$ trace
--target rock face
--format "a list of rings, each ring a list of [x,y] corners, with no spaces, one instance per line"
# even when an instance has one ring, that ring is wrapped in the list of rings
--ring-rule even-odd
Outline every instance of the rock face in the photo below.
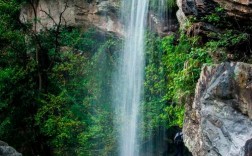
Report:
[[[22,8],[20,15],[20,20],[25,23],[29,22],[33,24],[34,30],[39,31],[45,29],[52,28],[60,22],[63,26],[64,25],[71,27],[76,27],[89,28],[90,26],[94,26],[104,31],[111,32],[115,33],[119,35],[123,35],[122,26],[118,18],[118,11],[119,5],[118,0],[38,0],[32,4],[28,4]],[[35,17],[37,17],[37,26],[34,25],[34,21]]]
[[[252,119],[252,65],[241,63],[223,63],[219,65],[208,66],[202,67],[202,73],[197,85],[194,101],[192,105],[187,104],[183,130],[185,146],[186,145],[194,156],[250,156],[252,151]]]
[[[227,13],[231,16],[233,16],[237,18],[242,18],[247,20],[251,20],[252,18],[252,5],[251,7],[252,1],[250,0],[213,0],[217,3],[226,10],[227,10]]]
[[[179,9],[178,9],[177,13],[177,17],[180,24],[180,27],[183,28],[186,26],[187,19],[187,15],[188,16],[192,15],[196,17],[203,16],[204,14],[208,14],[212,12],[216,6],[216,3],[212,0],[177,0],[177,5]]]
[[[20,20],[24,23],[33,23],[33,29],[38,32],[44,29],[49,29],[60,23],[69,27],[80,27],[86,29],[94,26],[105,32],[111,32],[116,34],[120,36],[124,36],[123,27],[123,21],[120,21],[120,7],[119,0],[38,0],[31,4],[26,4],[22,9],[20,15]],[[154,27],[152,30],[161,36],[165,36],[172,32],[177,31],[178,25],[177,19],[175,17],[170,20],[171,25],[168,31],[167,28],[163,26],[159,19],[153,13],[149,12],[148,23],[150,27]],[[37,17],[37,25],[34,24],[35,17]]]
[[[250,19],[251,21],[252,9],[252,1],[250,0],[177,0],[177,4],[180,9],[185,15],[189,15],[200,16],[204,14],[208,14],[215,10],[216,5],[217,6],[220,6],[224,8],[228,13],[230,16],[234,16],[239,18]]]
[[[175,14],[174,10],[171,9],[167,16],[167,19],[163,20],[158,17],[154,12],[150,10],[148,14],[148,25],[151,31],[156,32],[159,36],[163,37],[174,33],[174,32],[178,31],[179,25],[178,21]]]
[[[248,20],[252,20],[252,1],[250,0],[177,0],[177,4],[179,8],[178,12],[177,13],[177,17],[180,23],[180,25],[183,29],[183,27],[186,23],[186,17],[192,15],[197,17],[201,17],[207,14],[211,14],[211,12],[215,10],[216,7],[220,6],[225,9],[228,15],[235,18],[236,19],[243,20],[243,22],[247,22]]]
[[[8,145],[8,144],[2,141],[0,141],[0,156],[22,156],[22,154],[18,153],[13,147],[9,146]]]

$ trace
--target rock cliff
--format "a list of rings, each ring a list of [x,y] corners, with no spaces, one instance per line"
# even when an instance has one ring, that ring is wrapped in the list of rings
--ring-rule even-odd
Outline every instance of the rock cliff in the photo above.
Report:
[[[60,23],[60,24],[65,25],[69,27],[77,27],[88,28],[92,26],[96,27],[102,30],[107,32],[111,32],[115,33],[119,35],[123,35],[122,26],[120,22],[118,16],[118,12],[119,4],[118,0],[59,0],[38,0],[33,3],[28,4],[24,5],[20,14],[20,20],[25,23],[29,22],[33,24],[34,30],[39,31],[43,29],[47,29],[52,28],[56,25]],[[34,24],[35,18],[37,22],[37,25]]]
[[[194,156],[249,156],[252,152],[251,144],[252,134],[252,65],[238,62],[234,62],[232,63],[224,63],[210,66],[206,66],[202,68],[201,76],[198,82],[195,93],[194,102],[186,104],[186,108],[183,131],[185,145],[187,146]],[[177,4],[179,8],[177,15],[181,28],[185,29],[188,36],[201,36],[205,42],[200,42],[203,44],[209,40],[211,40],[210,34],[220,34],[227,29],[240,31],[243,26],[246,27],[252,24],[251,14],[252,12],[252,1],[248,0],[177,0]],[[202,21],[202,18],[216,14],[216,8],[221,8],[225,9],[221,14],[230,22],[230,26],[218,27],[218,25],[214,25],[207,21]],[[186,28],[187,20],[191,17],[195,19],[188,29]],[[239,51],[235,54],[239,56]]]
[[[37,32],[45,29],[49,29],[60,24],[64,26],[71,27],[80,27],[86,29],[91,27],[95,27],[105,32],[110,32],[114,33],[119,36],[124,36],[123,27],[123,21],[120,20],[120,0],[63,0],[34,0],[33,3],[29,3],[23,6],[20,14],[20,18],[21,22],[26,23],[30,23],[33,25],[33,29]],[[171,25],[169,28],[162,23],[158,16],[156,16],[151,10],[148,15],[148,24],[151,28],[153,32],[155,32],[161,36],[165,36],[173,32],[177,31],[178,23],[175,15],[171,14],[168,20]],[[35,24],[35,18],[37,23]]]
[[[201,17],[207,14],[210,14],[215,11],[216,7],[220,6],[220,7],[224,8],[227,13],[229,16],[234,18],[237,20],[242,20],[245,22],[252,19],[252,1],[250,0],[177,0],[177,4],[179,8],[178,12],[177,13],[177,17],[179,21],[181,26],[185,25],[186,17],[192,15],[196,17]]]
[[[194,156],[244,156],[245,154],[251,153],[252,123],[252,65],[243,63],[222,63],[222,64],[203,67],[201,75],[197,85],[194,101],[192,105],[188,104],[186,107],[186,111],[183,130],[184,134],[184,142]]]

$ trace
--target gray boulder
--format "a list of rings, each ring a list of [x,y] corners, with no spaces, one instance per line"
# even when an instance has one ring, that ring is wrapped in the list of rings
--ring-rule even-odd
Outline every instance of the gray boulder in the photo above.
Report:
[[[2,141],[0,141],[0,156],[22,156],[22,154],[18,153],[14,148],[10,146],[6,143]]]
[[[250,156],[252,145],[251,137],[252,139],[252,65],[243,63],[222,63],[222,64],[210,66],[206,66],[202,68],[202,73],[197,85],[193,104],[187,104],[183,129],[185,146],[186,145],[194,156]]]

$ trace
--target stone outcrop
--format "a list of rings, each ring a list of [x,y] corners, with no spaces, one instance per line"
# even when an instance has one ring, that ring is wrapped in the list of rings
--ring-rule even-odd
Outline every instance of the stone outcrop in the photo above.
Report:
[[[251,20],[252,19],[251,14],[252,16],[252,1],[250,0],[177,0],[177,4],[179,8],[186,16],[191,15],[197,16],[201,16],[205,14],[209,14],[213,11],[214,11],[217,6],[220,6],[224,8],[230,16],[234,16],[238,18],[242,18]]]
[[[200,17],[206,15],[204,14],[209,14],[213,11],[216,6],[216,3],[212,0],[177,0],[177,5],[179,9],[178,9],[177,13],[177,17],[180,24],[180,27],[183,28],[186,26],[187,18],[187,17],[191,15],[196,17]]]
[[[204,43],[212,39],[215,39],[210,35],[213,34],[220,33],[220,30],[219,30],[215,27],[212,25],[208,23],[200,22],[196,22],[198,23],[194,23],[191,27],[187,29],[187,36],[192,37],[197,36],[201,36],[201,40],[200,38],[199,42]]]
[[[10,146],[6,143],[2,141],[0,141],[0,156],[22,156],[22,154],[18,153],[14,148]]]
[[[226,10],[229,15],[232,16],[237,17],[235,18],[240,18],[248,20],[252,20],[252,1],[250,0],[213,0]]]
[[[184,12],[183,7],[183,2],[185,1],[181,0],[176,0],[177,6],[178,6],[178,10],[176,14],[180,27],[181,28],[183,29],[186,25],[187,19],[187,18]]]
[[[223,63],[218,65],[206,66],[202,68],[202,73],[197,85],[193,104],[187,104],[183,129],[185,146],[186,145],[194,156],[250,156],[252,147],[251,139],[252,135],[252,65],[243,63]]]
[[[243,20],[243,22],[247,22],[251,20],[252,20],[252,1],[250,0],[177,0],[177,4],[179,8],[179,9],[177,13],[177,17],[180,23],[180,26],[183,28],[186,22],[187,16],[193,15],[193,16],[197,17],[201,17],[205,15],[210,14],[214,11],[216,7],[221,6],[226,12],[230,17],[232,17],[237,20]]]
[[[33,29],[38,32],[45,29],[49,29],[60,23],[62,25],[70,27],[80,27],[86,29],[91,27],[95,27],[105,32],[111,32],[116,34],[120,36],[124,36],[123,27],[123,21],[120,21],[120,7],[119,0],[49,0],[38,0],[31,4],[26,4],[22,9],[20,15],[20,20],[24,23],[33,23]],[[174,15],[173,19],[169,19],[171,24],[169,28],[163,25],[159,18],[153,13],[149,12],[148,16],[149,26],[152,27],[152,30],[161,36],[165,36],[173,32],[177,31],[178,27],[178,22]],[[37,25],[34,24],[34,19],[37,18]]]
[[[20,20],[25,23],[32,23],[34,30],[39,31],[46,29],[52,28],[56,25],[60,23],[60,24],[65,25],[69,27],[75,27],[88,28],[93,26],[107,32],[111,32],[115,33],[119,35],[123,35],[122,25],[118,19],[118,13],[119,5],[118,0],[48,0],[38,0],[32,4],[28,4],[24,5],[20,14]],[[34,24],[35,16],[37,19],[37,25]]]

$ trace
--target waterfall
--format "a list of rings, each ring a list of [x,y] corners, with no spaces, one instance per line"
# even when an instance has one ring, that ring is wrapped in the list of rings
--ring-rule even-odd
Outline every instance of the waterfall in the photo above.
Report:
[[[166,31],[172,29],[170,28],[171,24],[172,21],[171,20],[172,9],[168,9],[168,0],[158,0],[158,2],[157,15],[160,20],[160,23],[163,28],[163,31]]]
[[[138,123],[141,118],[141,114],[139,114],[139,108],[142,97],[143,91],[144,67],[145,60],[144,55],[144,36],[146,24],[148,5],[148,0],[122,0],[122,15],[124,16],[122,19],[125,24],[125,41],[122,54],[120,56],[119,60],[120,64],[116,73],[114,83],[115,81],[116,86],[113,92],[114,102],[113,102],[116,107],[116,118],[120,120],[118,128],[119,128],[119,148],[120,156],[136,156],[139,154],[138,143]]]
[[[155,129],[146,129],[143,124],[145,122],[149,122],[144,119],[144,103],[143,99],[144,91],[143,92],[144,84],[145,52],[145,45],[144,38],[146,27],[148,10],[149,6],[149,0],[122,0],[122,8],[121,6],[122,21],[125,26],[125,40],[122,52],[119,57],[117,71],[114,76],[113,103],[116,109],[115,117],[116,127],[119,133],[118,137],[119,155],[122,156],[136,156],[149,155],[147,156],[157,155],[157,151],[162,151],[166,146],[164,139],[165,135],[166,137],[165,130],[161,124],[159,130],[155,130],[156,134],[152,133]],[[155,1],[150,1],[155,4],[154,10],[150,10],[156,14],[158,26],[168,30],[170,25],[170,12],[168,8],[167,0],[159,0]],[[154,110],[150,110],[157,115],[161,113],[161,106],[157,106]],[[146,141],[146,134],[149,134],[148,139]],[[143,141],[144,136],[145,137],[144,144]],[[160,75],[161,78],[164,75]],[[148,131],[150,133],[144,133]],[[162,55],[162,53],[157,55]],[[159,96],[164,96],[163,94]]]

